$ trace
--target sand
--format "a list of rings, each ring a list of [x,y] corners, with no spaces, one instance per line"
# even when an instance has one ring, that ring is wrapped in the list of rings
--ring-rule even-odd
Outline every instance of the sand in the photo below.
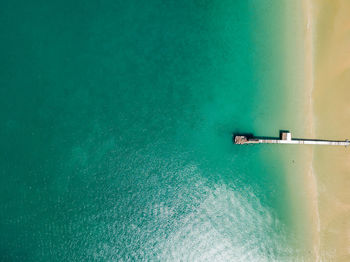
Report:
[[[343,139],[350,138],[350,0],[307,0],[304,9],[307,16],[312,17],[308,26],[308,30],[305,38],[306,46],[305,66],[306,78],[305,84],[308,90],[312,89],[312,97],[311,104],[313,111],[313,126],[312,131],[317,138],[324,139]],[[320,147],[314,146],[311,173],[309,173],[307,182],[312,198],[310,209],[314,212],[312,226],[313,230],[312,239],[314,250],[315,261],[350,261],[350,148],[346,149],[342,147]]]

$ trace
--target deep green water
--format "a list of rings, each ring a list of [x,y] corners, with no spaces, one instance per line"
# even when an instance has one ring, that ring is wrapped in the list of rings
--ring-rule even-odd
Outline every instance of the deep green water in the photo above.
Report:
[[[172,261],[288,261],[295,252],[291,243],[294,233],[286,189],[284,161],[279,147],[263,146],[233,146],[231,132],[247,132],[259,135],[275,135],[285,114],[283,107],[285,103],[282,58],[284,6],[280,0],[146,1],[1,1],[0,8],[0,153],[0,261],[133,261],[137,260]]]

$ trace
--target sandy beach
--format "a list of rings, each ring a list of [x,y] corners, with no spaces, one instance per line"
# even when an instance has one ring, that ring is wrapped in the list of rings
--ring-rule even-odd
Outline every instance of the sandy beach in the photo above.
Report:
[[[305,40],[305,84],[308,90],[312,90],[312,99],[310,103],[313,113],[312,120],[313,126],[310,130],[314,136],[320,139],[345,139],[350,138],[350,8],[350,2],[346,0],[327,1],[323,0],[310,0],[303,3],[306,16],[310,18],[307,22]],[[312,218],[312,238],[315,261],[350,261],[350,150],[342,147],[314,147],[312,154],[312,165],[306,182],[311,196],[310,209],[313,213]]]
[[[288,25],[286,39],[286,48],[290,51],[286,61],[288,96],[292,98],[296,93],[300,93],[303,98],[298,101],[288,102],[293,106],[287,111],[301,114],[290,127],[297,131],[296,136],[339,140],[350,139],[350,1],[344,0],[331,1],[323,0],[306,0],[288,3]],[[315,146],[295,149],[295,155],[299,162],[298,169],[289,168],[291,175],[287,177],[293,200],[297,234],[304,238],[304,242],[308,247],[303,259],[307,261],[350,261],[350,150],[342,147]],[[295,108],[301,108],[302,114]],[[302,10],[303,16],[297,13]],[[298,67],[303,70],[298,72]]]
[[[349,16],[350,10],[350,2],[345,0],[339,1],[333,1],[315,0],[315,17],[318,21],[316,28],[314,77],[315,75],[315,87],[313,93],[314,100],[315,130],[317,136],[321,138],[330,137],[338,139],[350,138],[350,92],[349,88],[350,80],[350,20]],[[343,148],[316,148],[314,152],[314,169],[317,176],[320,219],[320,259],[326,261],[350,261],[350,255],[350,155],[350,151]]]

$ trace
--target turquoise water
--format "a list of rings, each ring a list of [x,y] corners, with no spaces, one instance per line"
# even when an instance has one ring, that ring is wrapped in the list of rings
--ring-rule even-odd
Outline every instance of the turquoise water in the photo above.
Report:
[[[294,252],[289,240],[294,236],[285,181],[285,169],[280,148],[270,146],[244,147],[232,145],[232,132],[247,132],[259,135],[277,135],[284,112],[284,100],[282,56],[283,4],[279,0],[258,1],[163,1],[4,1],[0,5],[1,50],[0,91],[1,194],[0,203],[0,255],[3,261],[133,261],[138,260],[171,261],[278,261],[289,259]]]

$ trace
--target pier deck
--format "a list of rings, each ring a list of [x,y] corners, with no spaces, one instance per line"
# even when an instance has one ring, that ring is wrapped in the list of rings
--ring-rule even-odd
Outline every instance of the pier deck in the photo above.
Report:
[[[291,134],[290,132],[282,132],[281,135],[281,139],[273,139],[257,138],[245,136],[238,135],[234,137],[234,143],[242,145],[243,144],[294,144],[315,145],[322,145],[343,146],[348,146],[350,145],[350,141],[348,140],[341,141],[331,140],[322,140],[300,139],[292,139]]]

